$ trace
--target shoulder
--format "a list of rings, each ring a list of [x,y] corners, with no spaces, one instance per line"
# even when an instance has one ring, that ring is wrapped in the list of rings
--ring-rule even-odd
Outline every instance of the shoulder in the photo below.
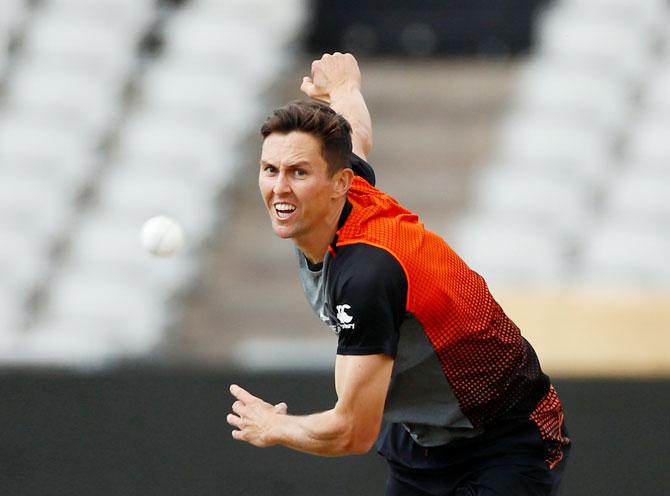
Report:
[[[363,243],[341,246],[337,252],[332,266],[333,277],[327,276],[330,292],[328,298],[331,305],[331,321],[338,330],[338,355],[365,355],[382,353],[391,356],[396,354],[400,326],[406,314],[407,296],[407,281],[401,265],[391,254],[381,248]]]
[[[364,243],[356,243],[339,247],[333,263],[333,268],[336,275],[337,285],[342,289],[368,295],[380,291],[386,291],[392,288],[398,290],[406,290],[407,284],[405,273],[400,263],[391,253],[384,249],[376,246]]]

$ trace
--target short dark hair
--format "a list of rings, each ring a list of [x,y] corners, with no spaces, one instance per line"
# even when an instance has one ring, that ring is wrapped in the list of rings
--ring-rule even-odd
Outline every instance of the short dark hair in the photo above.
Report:
[[[330,176],[339,170],[350,166],[352,147],[351,135],[352,129],[347,120],[325,104],[315,101],[308,101],[296,100],[285,106],[274,110],[273,114],[267,118],[261,128],[263,139],[274,133],[287,134],[293,131],[301,131],[312,135],[321,141],[321,154],[328,166],[328,172]]]

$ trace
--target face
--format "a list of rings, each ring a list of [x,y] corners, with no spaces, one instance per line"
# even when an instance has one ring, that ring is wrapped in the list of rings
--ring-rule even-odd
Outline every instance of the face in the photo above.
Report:
[[[318,236],[323,229],[324,221],[336,215],[339,203],[346,190],[342,191],[342,173],[337,173],[329,177],[326,160],[321,156],[321,145],[319,140],[310,134],[296,131],[286,134],[273,133],[265,139],[262,147],[259,180],[259,186],[266,207],[270,216],[274,232],[281,238],[291,238],[299,244],[312,236]]]

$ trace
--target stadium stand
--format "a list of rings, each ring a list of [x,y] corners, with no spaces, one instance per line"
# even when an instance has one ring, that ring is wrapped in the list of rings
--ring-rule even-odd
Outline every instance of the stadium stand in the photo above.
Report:
[[[557,1],[543,13],[537,26],[538,44],[519,74],[518,94],[501,126],[497,151],[478,177],[466,219],[475,213],[482,223],[503,219],[510,238],[518,237],[526,263],[516,271],[504,271],[514,256],[495,258],[470,241],[469,219],[459,223],[461,230],[452,231],[454,244],[495,286],[542,286],[553,280],[545,273],[530,266],[546,263],[561,273],[554,281],[586,287],[670,288],[669,265],[666,254],[670,235],[667,228],[670,218],[667,163],[670,159],[668,105],[669,99],[667,37],[670,6],[661,0],[619,0]],[[529,225],[534,236],[561,247],[553,256],[561,259],[560,264],[546,251],[547,262],[533,255],[540,243],[528,234]]]
[[[145,0],[0,0],[0,83],[0,236],[6,249],[0,257],[0,301],[4,362],[88,365],[150,353],[179,319],[181,300],[193,287],[215,231],[225,222],[226,192],[243,158],[239,146],[267,108],[263,95],[288,63],[307,11],[302,2],[195,0],[180,2]],[[668,184],[670,88],[670,7],[661,0],[563,0],[552,3],[538,23],[536,50],[519,72],[517,95],[500,129],[498,151],[474,182],[469,211],[449,229],[449,241],[496,286],[627,285],[668,289],[668,261],[662,255],[669,242]],[[184,255],[172,260],[151,260],[141,251],[137,238],[142,221],[155,214],[173,215],[184,225],[189,243]]]
[[[179,2],[144,0],[45,0],[33,3],[3,0],[0,24],[0,75],[4,75],[5,86],[0,117],[0,207],[0,233],[3,239],[1,300],[4,362],[93,367],[151,352],[180,315],[179,299],[191,289],[199,269],[197,259],[215,228],[225,221],[225,198],[221,198],[240,160],[235,150],[259,115],[259,96],[289,59],[284,52],[299,31],[304,11],[296,1],[293,9],[267,1],[243,2],[201,1]],[[187,252],[171,260],[152,260],[139,245],[139,228],[146,219],[157,214],[172,215],[184,225],[188,242]],[[270,48],[262,39],[270,33],[275,41]],[[17,46],[15,56],[9,58],[12,42]]]

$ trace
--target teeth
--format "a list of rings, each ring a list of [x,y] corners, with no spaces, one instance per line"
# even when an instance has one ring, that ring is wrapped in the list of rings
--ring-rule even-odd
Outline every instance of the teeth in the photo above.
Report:
[[[289,216],[296,210],[296,206],[286,203],[276,203],[274,206],[277,213],[280,217],[284,218]]]

